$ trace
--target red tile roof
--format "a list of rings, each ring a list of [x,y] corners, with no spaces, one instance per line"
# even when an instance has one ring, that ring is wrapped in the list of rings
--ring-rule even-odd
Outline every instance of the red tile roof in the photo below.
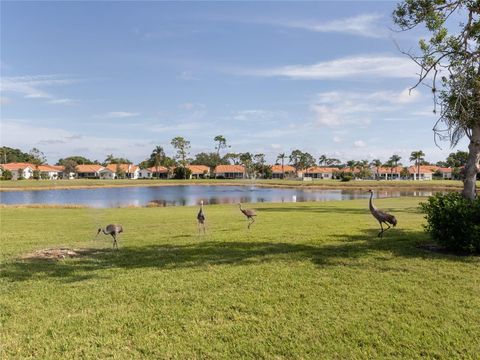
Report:
[[[110,164],[105,167],[112,172],[116,172],[118,167],[126,173],[132,173],[139,169],[139,167],[135,165],[131,164]]]
[[[304,172],[304,174],[308,174],[317,173],[315,174],[322,173],[333,173],[339,170],[337,169],[339,168],[322,167],[314,166],[316,167],[311,167],[306,169]]]
[[[88,164],[86,165],[77,165],[76,168],[77,173],[93,173],[98,172],[104,168],[103,166],[95,164]]]
[[[62,169],[58,169],[60,168],[56,167],[46,164],[42,165],[40,165],[38,166],[38,170],[41,172],[60,172],[64,170]],[[35,170],[37,169],[36,167]]]
[[[433,173],[435,172],[440,168],[434,165],[422,165],[420,166],[419,167],[419,172],[422,173]],[[408,168],[409,173],[412,174],[417,173],[417,166],[415,166],[413,165]]]
[[[373,173],[382,174],[400,174],[403,168],[404,167],[398,166],[396,167],[391,168],[389,167],[375,167],[372,169]]]
[[[9,171],[23,169],[30,167],[32,170],[35,169],[35,165],[34,165],[30,163],[22,162],[18,162],[14,163],[10,163],[2,164],[0,166],[1,167],[5,170],[11,170]]]
[[[158,166],[158,173],[167,173],[168,171],[168,169],[167,168],[162,166]],[[157,172],[157,168],[155,167],[152,167],[145,169],[148,170],[153,173],[156,173]]]
[[[452,168],[444,167],[439,167],[438,170],[443,173],[452,173],[453,169]]]
[[[241,165],[217,165],[215,169],[215,173],[245,173],[245,167]]]
[[[282,173],[282,165],[272,165],[271,168],[273,173]],[[284,172],[286,173],[291,172],[295,172],[295,168],[293,166],[289,165],[284,165]]]
[[[208,173],[210,172],[210,168],[208,166],[202,165],[187,165],[187,168],[191,170],[192,174],[201,174]]]

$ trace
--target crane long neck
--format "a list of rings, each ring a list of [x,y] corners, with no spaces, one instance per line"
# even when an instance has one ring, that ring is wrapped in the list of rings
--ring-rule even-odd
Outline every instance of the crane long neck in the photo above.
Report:
[[[372,199],[373,197],[373,192],[371,192],[369,203],[369,207],[371,211],[372,210],[375,209],[375,205],[374,207]]]
[[[106,235],[110,234],[105,230],[107,229],[103,228],[102,231],[105,235]]]

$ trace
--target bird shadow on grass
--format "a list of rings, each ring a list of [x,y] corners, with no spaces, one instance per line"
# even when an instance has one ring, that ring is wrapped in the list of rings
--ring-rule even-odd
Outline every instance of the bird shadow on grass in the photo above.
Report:
[[[64,282],[75,282],[108,276],[101,270],[120,269],[126,270],[147,268],[162,270],[171,270],[189,268],[205,268],[209,266],[238,266],[279,261],[284,262],[309,261],[321,268],[338,266],[374,268],[378,271],[388,271],[396,267],[392,261],[392,267],[386,266],[386,262],[399,258],[440,259],[466,263],[478,260],[470,258],[431,252],[417,248],[417,245],[427,243],[428,237],[422,232],[391,229],[381,238],[376,237],[377,231],[369,230],[356,234],[341,234],[333,236],[336,241],[323,244],[300,244],[280,242],[232,241],[206,241],[180,245],[170,244],[120,248],[117,252],[111,249],[83,249],[81,257],[57,261],[18,260],[2,265],[0,273],[1,278],[10,281],[51,278]]]

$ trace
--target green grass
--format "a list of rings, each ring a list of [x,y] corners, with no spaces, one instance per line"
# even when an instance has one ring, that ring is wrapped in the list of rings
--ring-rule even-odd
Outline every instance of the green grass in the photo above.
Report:
[[[237,359],[357,359],[386,358],[479,359],[480,352],[480,259],[427,252],[416,247],[430,241],[422,229],[423,217],[417,210],[418,198],[378,199],[378,205],[396,215],[399,223],[397,228],[388,231],[383,239],[377,239],[378,225],[370,215],[365,200],[317,203],[255,204],[259,217],[249,232],[237,206],[223,205],[205,207],[208,223],[208,235],[197,236],[195,220],[197,207],[94,209],[1,208],[0,344],[3,358],[61,359],[210,358]],[[85,257],[54,262],[19,260],[20,255],[39,249],[62,246],[89,249]],[[98,224],[121,223],[126,231],[121,237],[119,251],[111,251],[111,240],[106,236],[93,240]]]
[[[460,181],[454,180],[444,180],[422,181],[404,180],[386,181],[362,180],[343,182],[336,180],[316,180],[307,182],[295,180],[280,180],[278,179],[266,180],[257,179],[253,180],[229,180],[215,179],[181,180],[150,180],[140,179],[134,180],[124,179],[110,180],[88,179],[60,180],[32,180],[13,181],[0,181],[0,191],[29,190],[57,189],[74,188],[106,187],[147,186],[190,185],[243,185],[250,186],[252,185],[273,187],[277,186],[286,187],[295,187],[299,186],[303,187],[351,189],[381,188],[400,188],[425,190],[436,189],[462,189],[464,184]],[[480,187],[480,180],[477,185]]]

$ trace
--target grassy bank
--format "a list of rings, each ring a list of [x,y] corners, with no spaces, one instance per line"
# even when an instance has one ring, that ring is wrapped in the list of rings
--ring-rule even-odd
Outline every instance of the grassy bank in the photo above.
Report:
[[[416,181],[377,181],[369,180],[365,181],[359,180],[355,181],[343,182],[336,180],[315,180],[310,182],[293,180],[223,180],[210,179],[188,180],[145,180],[141,179],[135,180],[122,179],[114,180],[84,179],[77,179],[73,180],[42,180],[0,181],[0,191],[42,190],[51,189],[90,188],[113,187],[144,186],[199,185],[227,185],[279,187],[300,187],[334,189],[365,189],[369,188],[384,189],[389,189],[394,188],[423,190],[462,189],[464,184],[460,181],[450,180]],[[480,188],[480,181],[478,185]]]
[[[209,234],[200,236],[196,233],[196,208],[186,207],[122,209],[41,209],[1,208],[1,281],[0,313],[2,358],[106,358],[273,358],[277,359],[362,358],[478,358],[480,351],[480,261],[478,257],[460,257],[427,252],[415,246],[429,241],[422,229],[423,217],[417,210],[418,198],[380,199],[377,204],[397,215],[399,227],[391,230],[381,239],[376,238],[377,224],[368,212],[366,200],[319,203],[256,204],[258,219],[249,232],[237,207],[224,205],[206,207]],[[52,247],[84,249],[80,257],[57,261],[21,260],[21,256],[32,251]],[[126,229],[120,240],[120,250],[113,253],[108,236],[93,240],[98,224],[121,223]]]

